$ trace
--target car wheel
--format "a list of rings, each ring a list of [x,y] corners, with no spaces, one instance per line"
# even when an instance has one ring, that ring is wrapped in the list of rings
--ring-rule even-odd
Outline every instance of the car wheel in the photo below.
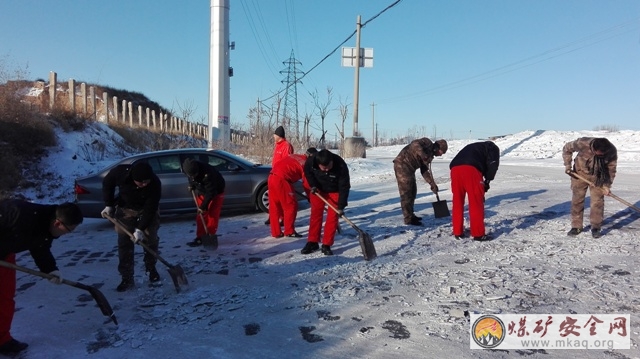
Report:
[[[269,211],[269,203],[268,190],[268,186],[265,185],[259,189],[257,197],[257,205],[258,209],[266,213],[270,212]]]

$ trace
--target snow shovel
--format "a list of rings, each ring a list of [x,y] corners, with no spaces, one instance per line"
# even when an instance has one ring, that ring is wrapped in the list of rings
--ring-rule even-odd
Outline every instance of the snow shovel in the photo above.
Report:
[[[441,200],[440,201],[439,196],[437,192],[435,193],[437,200],[437,201],[432,203],[432,204],[434,211],[435,218],[449,217],[451,215],[450,214],[446,200]]]
[[[638,212],[640,212],[640,209],[629,202],[617,196],[611,192],[609,192],[609,196],[610,196]],[[587,183],[591,186],[595,187],[595,184],[587,179],[576,173],[576,172],[572,171],[569,175],[573,177],[581,180]]]
[[[142,241],[138,241],[137,245],[138,244],[143,247],[145,251],[146,251],[156,258],[162,263],[168,267],[168,271],[171,277],[177,292],[180,293],[181,289],[180,285],[188,286],[188,281],[183,269],[179,265],[175,266],[172,265],[165,260],[157,253],[151,249]],[[131,237],[132,241],[134,241],[134,235],[129,231],[126,228],[121,222],[114,218],[109,216],[106,216],[107,219],[112,222],[115,226],[123,231]]]
[[[101,291],[94,287],[77,282],[65,279],[62,279],[62,284],[64,284],[88,291],[95,300],[103,314],[111,319],[116,326],[118,323],[112,308],[108,301]],[[22,267],[6,261],[0,260],[0,266],[7,268],[16,270],[47,279],[51,279],[56,276],[49,274],[30,269],[31,268]]]
[[[204,247],[212,248],[212,250],[216,250],[218,247],[218,240],[217,235],[211,235],[209,232],[203,215],[199,209],[195,194],[193,190],[191,192],[195,203],[199,218],[200,218],[205,231],[205,235],[200,238]]]
[[[364,259],[368,261],[377,257],[377,253],[372,240],[369,234],[360,229],[351,221],[343,214],[341,217],[344,218],[351,227],[358,232],[358,237]],[[333,210],[337,213],[339,213],[338,209],[331,204],[322,196],[318,193],[314,194],[318,197]]]

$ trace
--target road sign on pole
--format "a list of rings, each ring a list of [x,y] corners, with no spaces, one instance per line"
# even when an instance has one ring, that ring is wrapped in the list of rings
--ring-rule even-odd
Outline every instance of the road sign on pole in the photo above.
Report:
[[[356,59],[356,47],[342,47],[342,55],[341,59],[343,67],[355,67]],[[360,54],[359,58],[360,62],[360,67],[370,68],[373,67],[373,48],[360,48]]]

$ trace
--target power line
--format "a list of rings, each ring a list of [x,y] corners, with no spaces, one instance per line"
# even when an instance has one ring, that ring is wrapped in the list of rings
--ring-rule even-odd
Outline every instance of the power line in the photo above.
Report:
[[[340,48],[356,34],[356,30],[354,30],[348,37],[337,46],[306,72],[297,80],[300,81],[326,60],[332,55],[337,52]],[[361,28],[378,17],[383,13],[387,11],[395,6],[403,0],[397,0],[366,21],[361,25]],[[261,101],[262,102],[269,100],[277,96],[283,92],[287,90],[287,88],[283,88],[275,93],[271,96]]]

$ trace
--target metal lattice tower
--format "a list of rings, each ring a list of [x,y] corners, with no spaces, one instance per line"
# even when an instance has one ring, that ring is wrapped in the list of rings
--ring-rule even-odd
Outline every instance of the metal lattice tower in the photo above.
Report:
[[[293,49],[289,59],[282,63],[288,67],[284,70],[280,71],[280,74],[286,75],[285,79],[280,82],[287,85],[284,97],[284,104],[282,114],[282,122],[289,128],[293,127],[291,125],[292,120],[295,127],[295,133],[296,139],[300,139],[299,126],[297,92],[297,87],[299,75],[304,73],[297,67],[301,66],[301,63],[295,59]]]

